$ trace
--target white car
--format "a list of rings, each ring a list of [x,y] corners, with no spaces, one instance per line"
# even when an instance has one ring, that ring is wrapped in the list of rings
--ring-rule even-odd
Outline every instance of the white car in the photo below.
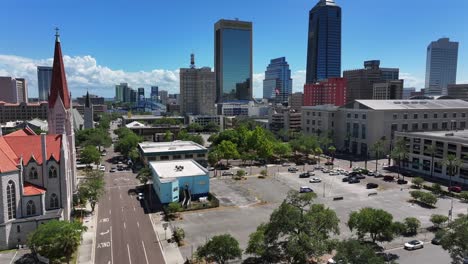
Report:
[[[340,173],[335,171],[330,171],[329,175],[331,176],[335,176],[340,175]]]
[[[315,177],[311,179],[308,181],[311,183],[320,183],[321,181],[321,179],[319,178]]]
[[[404,244],[404,248],[408,250],[412,250],[422,248],[424,247],[424,243],[422,241],[418,240],[413,240],[411,241],[410,241]]]
[[[322,169],[322,172],[324,173],[328,173],[331,172],[327,169]]]

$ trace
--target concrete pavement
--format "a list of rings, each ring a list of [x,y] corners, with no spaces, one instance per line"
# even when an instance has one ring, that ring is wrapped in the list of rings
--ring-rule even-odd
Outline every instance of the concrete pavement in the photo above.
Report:
[[[178,246],[176,242],[169,242],[168,239],[172,238],[173,229],[172,225],[167,222],[163,221],[164,215],[163,213],[155,213],[150,215],[151,221],[153,225],[153,228],[160,242],[165,260],[167,264],[183,264],[184,260]],[[168,226],[165,231],[164,226]]]
[[[87,231],[83,233],[82,237],[82,241],[78,249],[78,264],[92,264],[96,262],[94,262],[95,252],[95,248],[96,226],[96,220],[98,212],[98,205],[96,205],[94,213],[87,216],[83,219],[83,224],[87,227]],[[86,206],[87,211],[91,211],[91,207],[88,202],[87,207]]]

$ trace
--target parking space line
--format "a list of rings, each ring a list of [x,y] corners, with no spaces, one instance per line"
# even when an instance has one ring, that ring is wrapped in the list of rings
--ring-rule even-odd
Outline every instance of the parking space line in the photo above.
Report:
[[[126,224],[127,223],[123,222],[124,226],[124,229],[126,229]]]
[[[110,234],[111,250],[111,262],[112,264],[114,263],[113,260],[113,248],[112,233],[112,226],[110,226]]]
[[[10,264],[12,264],[16,257],[18,252],[18,249],[15,253],[15,254],[10,262]],[[146,253],[145,252],[145,254],[146,254]]]
[[[146,251],[144,242],[142,240],[142,244],[145,256],[146,262],[148,264],[149,264],[149,263]]]
[[[129,259],[129,263],[131,264],[132,263],[131,260],[130,251],[128,243],[127,246]]]
[[[137,220],[137,225],[139,229],[139,222]]]

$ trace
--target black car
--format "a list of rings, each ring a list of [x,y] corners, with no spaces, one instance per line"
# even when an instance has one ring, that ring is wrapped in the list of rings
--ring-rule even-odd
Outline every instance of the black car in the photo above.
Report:
[[[432,244],[436,245],[440,245],[441,239],[440,237],[434,237],[431,241]]]
[[[348,182],[349,180],[349,178],[348,177],[344,177],[342,180],[342,182]]]
[[[348,184],[359,183],[360,181],[360,180],[356,178],[352,178],[348,180]]]
[[[406,184],[409,182],[407,181],[402,179],[398,179],[397,182],[397,184],[403,185],[401,184]]]
[[[289,167],[288,170],[288,172],[293,172],[294,173],[298,171],[298,169],[294,167]]]
[[[307,172],[303,173],[302,172],[299,176],[299,178],[306,178],[310,177],[310,174]]]
[[[378,184],[374,183],[368,183],[366,186],[367,189],[371,189],[378,188]]]
[[[355,177],[358,179],[365,179],[365,175],[361,174],[357,174]]]

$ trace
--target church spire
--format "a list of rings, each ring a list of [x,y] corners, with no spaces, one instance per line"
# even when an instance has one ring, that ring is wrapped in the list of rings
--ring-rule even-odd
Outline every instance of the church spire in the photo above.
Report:
[[[64,67],[63,59],[59,35],[59,30],[60,29],[56,28],[56,35],[54,57],[51,84],[49,99],[49,108],[53,108],[55,104],[57,99],[60,98],[65,108],[66,109],[70,109],[71,105],[71,100],[68,89]]]
[[[89,91],[87,91],[85,102],[85,107],[87,107],[87,108],[91,107],[91,100],[89,95]]]

